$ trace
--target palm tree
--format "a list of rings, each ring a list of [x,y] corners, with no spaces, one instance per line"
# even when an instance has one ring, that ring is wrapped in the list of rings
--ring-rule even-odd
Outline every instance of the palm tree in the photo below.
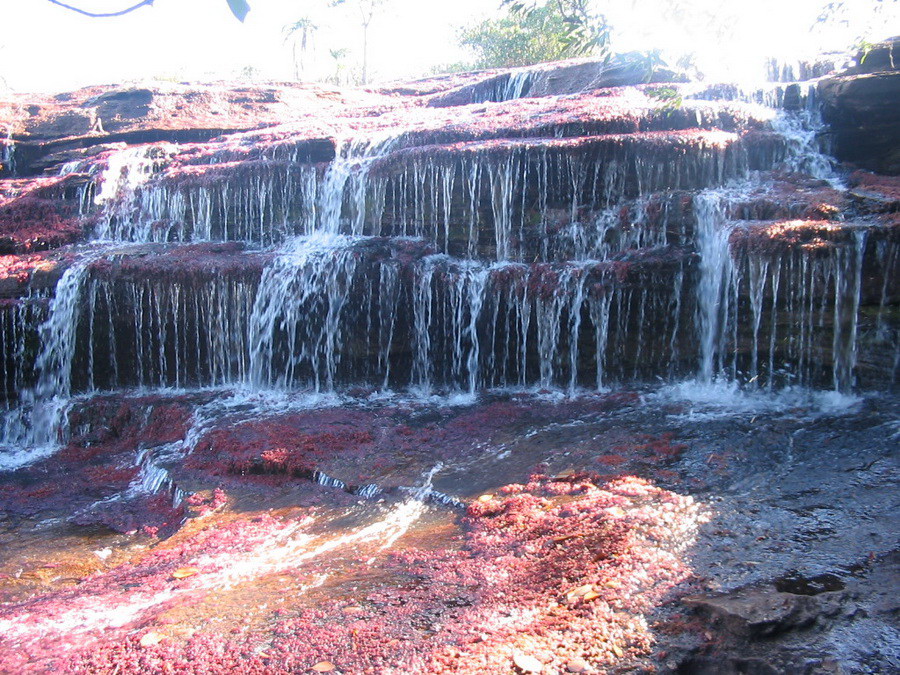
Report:
[[[368,83],[368,33],[369,27],[378,9],[385,4],[388,0],[350,0],[358,9],[360,16],[360,24],[362,28],[362,61],[361,84],[364,85]],[[347,4],[348,0],[331,0],[330,6],[335,7]]]
[[[295,79],[300,80],[306,68],[305,58],[311,49],[312,41],[313,36],[319,27],[308,16],[301,18],[285,27],[285,42],[292,40],[292,53]]]

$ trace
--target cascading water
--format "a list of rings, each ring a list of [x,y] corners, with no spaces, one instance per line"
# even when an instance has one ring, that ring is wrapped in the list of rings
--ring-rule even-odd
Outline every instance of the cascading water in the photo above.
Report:
[[[346,192],[351,195],[352,219],[361,223],[366,213],[366,176],[373,159],[390,146],[393,139],[389,137],[379,141],[349,142],[342,144],[337,158],[329,166],[321,182],[311,235],[292,238],[282,248],[275,260],[263,273],[250,321],[250,381],[254,386],[285,388],[296,385],[298,380],[310,382],[315,390],[333,391],[340,357],[342,314],[348,302],[359,258],[352,248],[355,239],[339,235]]]
[[[6,387],[21,393],[5,424],[7,443],[45,444],[56,437],[59,412],[70,395],[124,387],[240,386],[329,393],[356,386],[430,393],[477,392],[491,388],[604,389],[614,383],[697,375],[701,381],[818,385],[827,377],[840,391],[853,387],[858,356],[859,315],[866,261],[876,247],[886,280],[896,263],[896,246],[855,231],[852,244],[774,251],[739,242],[754,236],[755,221],[738,222],[745,202],[766,190],[773,165],[839,185],[830,160],[819,150],[815,98],[810,87],[790,84],[758,89],[733,89],[729,98],[792,108],[752,118],[769,122],[763,140],[716,128],[723,110],[671,110],[652,132],[590,134],[582,123],[558,127],[551,138],[478,139],[445,145],[416,145],[409,134],[356,131],[352,141],[338,142],[333,162],[317,165],[288,139],[259,152],[241,142],[183,162],[178,146],[157,142],[65,166],[65,177],[82,174],[94,177],[80,200],[92,208],[96,237],[119,242],[65,272],[40,337],[36,382],[26,387],[27,349],[8,347]],[[189,243],[218,258],[211,270],[192,269],[167,278],[138,262],[176,248],[145,249],[142,244]],[[506,79],[506,98],[525,94],[530,81],[524,71]],[[237,241],[244,247],[213,250],[202,244]],[[24,344],[26,331],[17,327],[5,342]],[[881,308],[876,332],[891,340]],[[714,86],[686,94],[709,99]],[[229,255],[245,263],[228,267]],[[881,305],[890,293],[885,279]]]
[[[8,129],[4,138],[0,138],[0,172],[11,174],[15,174],[15,144],[12,138],[12,131]]]
[[[729,302],[731,295],[728,291],[732,286],[733,269],[729,241],[730,231],[725,222],[725,200],[720,192],[708,192],[697,196],[694,200],[697,228],[698,251],[700,258],[700,281],[697,288],[698,324],[700,339],[700,363],[699,374],[702,381],[711,382],[721,369],[720,355],[723,349],[723,341],[727,336],[725,328],[728,324]]]
[[[334,389],[341,344],[342,313],[348,302],[358,261],[351,246],[352,240],[338,235],[322,234],[294,240],[263,273],[250,320],[250,382],[257,387],[291,388],[299,381],[311,381],[315,391]]]
[[[30,449],[26,454],[8,458],[9,463],[33,461],[36,457],[52,453],[56,449],[59,435],[64,427],[65,411],[71,392],[72,361],[74,357],[79,307],[91,257],[86,257],[67,269],[57,285],[55,297],[51,300],[47,319],[39,328],[41,347],[35,363],[37,378],[34,386],[20,390],[18,405],[4,414],[2,446],[15,448],[23,446]]]
[[[101,206],[106,206],[96,231],[96,238],[101,239],[120,240],[134,238],[146,240],[150,237],[148,232],[134,233],[135,223],[131,215],[133,203],[137,197],[137,189],[165,165],[168,156],[176,151],[176,146],[169,144],[157,144],[125,149],[111,153],[106,161],[106,166],[98,177],[99,188],[94,195],[94,204]]]
[[[742,237],[747,226],[736,221],[735,211],[755,193],[768,189],[767,178],[753,175],[721,189],[703,191],[693,199],[697,227],[696,234],[701,273],[697,291],[697,322],[700,338],[699,380],[707,384],[721,377],[756,384],[764,375],[769,389],[777,378],[787,375],[787,382],[809,384],[816,378],[813,372],[818,333],[824,332],[825,305],[816,308],[814,298],[832,298],[831,329],[831,378],[834,389],[847,392],[853,387],[861,289],[867,229],[853,231],[853,246],[826,248],[824,254],[813,257],[800,251],[775,253],[746,249],[743,253],[734,251],[733,236]],[[822,152],[820,140],[824,127],[816,102],[815,85],[792,85],[801,103],[791,110],[778,110],[771,126],[783,141],[786,151],[780,167],[785,171],[807,175],[836,189],[844,188],[842,179],[836,174],[834,160]],[[766,90],[738,89],[735,97],[778,105],[785,101],[784,87]],[[750,358],[739,374],[739,326],[750,325]],[[778,333],[784,303],[795,307],[800,326],[786,326]],[[778,348],[789,353],[788,369],[775,367]],[[762,372],[761,351],[767,347],[766,373]],[[804,227],[802,220],[779,228]],[[763,341],[763,329],[768,332],[768,339]],[[729,359],[728,348],[735,350]]]

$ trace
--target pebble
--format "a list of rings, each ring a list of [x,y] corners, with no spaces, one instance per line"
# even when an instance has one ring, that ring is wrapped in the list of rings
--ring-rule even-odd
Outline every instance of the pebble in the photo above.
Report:
[[[539,660],[532,656],[520,653],[515,653],[513,657],[514,664],[521,672],[528,673],[539,673],[543,672],[543,665]]]
[[[594,672],[592,667],[584,659],[576,658],[566,662],[566,671],[572,673],[582,673],[582,674]]]

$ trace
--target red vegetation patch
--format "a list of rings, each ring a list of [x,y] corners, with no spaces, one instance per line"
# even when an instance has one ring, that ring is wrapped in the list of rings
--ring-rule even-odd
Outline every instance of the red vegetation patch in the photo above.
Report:
[[[81,178],[67,176],[24,179],[11,179],[0,181],[0,253],[23,253],[50,249],[79,240],[83,234],[83,224],[78,214],[77,200],[68,198],[67,192],[78,193],[73,187]]]
[[[25,196],[0,207],[0,250],[8,252],[26,252],[44,250],[77,241],[82,236],[82,227],[71,205],[67,205],[56,201]]]
[[[875,202],[875,211],[895,211],[900,210],[900,177],[880,175],[860,170],[850,175],[850,184],[856,189],[851,193],[855,196],[864,198],[867,202]]]
[[[8,297],[18,297],[26,294],[29,288],[52,287],[63,272],[63,267],[58,259],[45,253],[36,253],[25,255],[0,255],[0,295]],[[42,274],[45,279],[45,283],[35,283]]]
[[[792,221],[765,221],[735,228],[729,239],[733,250],[773,253],[781,253],[799,251],[814,255],[819,254],[825,255],[836,247],[854,244],[853,232],[855,228],[852,224],[828,221],[791,220]]]
[[[232,279],[254,282],[258,280],[265,266],[271,259],[271,254],[252,253],[245,250],[245,245],[238,242],[206,243],[172,246],[162,245],[148,245],[129,250],[128,254],[101,259],[91,264],[91,273],[98,279],[136,281],[164,278],[172,282],[188,283],[226,277]]]
[[[483,453],[484,443],[497,434],[517,434],[533,425],[562,414],[563,407],[573,416],[614,409],[635,403],[635,395],[626,393],[565,402],[557,405],[536,406],[532,400],[495,400],[464,408],[422,409],[417,407],[341,408],[320,409],[264,418],[224,419],[203,435],[184,465],[188,471],[209,479],[269,484],[310,477],[315,470],[354,486],[377,481],[383,488],[415,484],[423,472],[437,463],[462,459]],[[388,484],[380,484],[388,477]]]
[[[773,173],[771,179],[739,201],[729,205],[730,218],[745,220],[764,220],[768,221],[796,219],[810,221],[838,220],[848,205],[845,193],[833,188],[826,182],[802,174],[790,173]]]
[[[81,524],[101,524],[122,532],[134,531],[147,524],[167,532],[180,523],[183,514],[173,506],[171,495],[166,491],[158,495],[135,494],[133,499],[109,499],[125,490],[138,474],[136,460],[138,451],[180,441],[186,435],[193,411],[190,401],[156,401],[150,398],[122,398],[110,396],[92,399],[74,407],[69,416],[72,435],[67,444],[57,453],[49,458],[2,477],[0,488],[0,507],[13,513],[33,514],[45,511],[58,511],[67,515],[78,514],[74,521]]]
[[[560,155],[574,152],[583,153],[587,152],[594,153],[598,159],[611,158],[623,150],[634,152],[653,152],[658,161],[683,159],[688,152],[704,150],[725,150],[740,140],[736,134],[717,130],[683,129],[671,131],[656,131],[576,137],[548,137],[492,138],[488,140],[466,141],[436,145],[421,145],[399,150],[373,163],[373,172],[388,171],[406,166],[417,158],[426,158],[430,162],[445,162],[472,155],[508,157],[514,153],[533,151],[540,154]]]
[[[208,672],[299,673],[326,659],[343,672],[474,673],[508,673],[516,659],[535,658],[550,672],[563,672],[569,662],[584,661],[600,673],[614,667],[639,667],[650,656],[652,641],[645,615],[682,592],[691,573],[679,557],[702,517],[693,501],[629,476],[598,487],[587,475],[562,482],[535,475],[527,485],[513,485],[473,505],[464,519],[466,545],[460,550],[398,552],[387,561],[385,571],[397,581],[379,585],[362,597],[325,599],[311,608],[282,606],[269,630],[239,630],[234,636],[203,627],[186,640],[165,635],[166,626],[152,623],[165,604],[182,603],[230,578],[229,561],[254,555],[265,561],[266,541],[278,540],[287,525],[265,517],[202,532],[172,549],[153,552],[140,561],[90,578],[77,587],[2,608],[0,622],[12,628],[0,657],[0,668],[21,670],[52,666],[61,672]],[[107,616],[123,616],[113,627]]]

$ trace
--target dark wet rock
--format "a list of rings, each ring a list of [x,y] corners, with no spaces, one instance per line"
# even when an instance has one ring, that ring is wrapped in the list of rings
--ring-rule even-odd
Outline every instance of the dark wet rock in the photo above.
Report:
[[[835,598],[814,599],[810,596],[778,591],[777,586],[744,587],[724,595],[685,598],[684,602],[689,606],[696,608],[708,616],[715,626],[736,634],[756,638],[770,637],[789,631],[807,628],[817,621],[833,616],[838,610]]]
[[[900,211],[900,177],[880,175],[861,170],[855,172],[849,177],[851,188],[849,195],[863,213],[890,213]]]
[[[846,583],[837,575],[829,573],[825,573],[809,577],[805,577],[795,570],[774,582],[775,587],[779,592],[800,595],[813,596],[828,592],[834,592],[842,590],[846,587]]]
[[[737,674],[746,675],[782,675],[783,672],[762,658],[741,658],[730,655],[718,655],[714,657],[701,657],[691,658],[678,665],[676,672],[680,675],[733,675]]]
[[[900,37],[893,37],[886,40],[872,44],[861,50],[855,56],[855,64],[848,69],[849,73],[857,74],[870,73],[900,69]]]
[[[889,580],[897,571],[897,552],[891,552],[851,567],[854,571],[842,571],[842,576],[828,573],[805,577],[795,573],[765,584],[739,588],[729,593],[685,599],[708,621],[705,630],[711,639],[704,654],[685,658],[677,672],[728,673],[733,672],[764,673],[883,672],[896,657],[896,645],[877,637],[893,632],[897,604],[895,600],[896,578]]]
[[[880,46],[866,58],[864,64],[843,74],[821,81],[818,86],[824,117],[830,126],[829,134],[833,142],[834,153],[839,158],[871,170],[892,175],[900,174],[900,72],[897,61],[893,57],[893,50],[897,43],[893,41]]]

